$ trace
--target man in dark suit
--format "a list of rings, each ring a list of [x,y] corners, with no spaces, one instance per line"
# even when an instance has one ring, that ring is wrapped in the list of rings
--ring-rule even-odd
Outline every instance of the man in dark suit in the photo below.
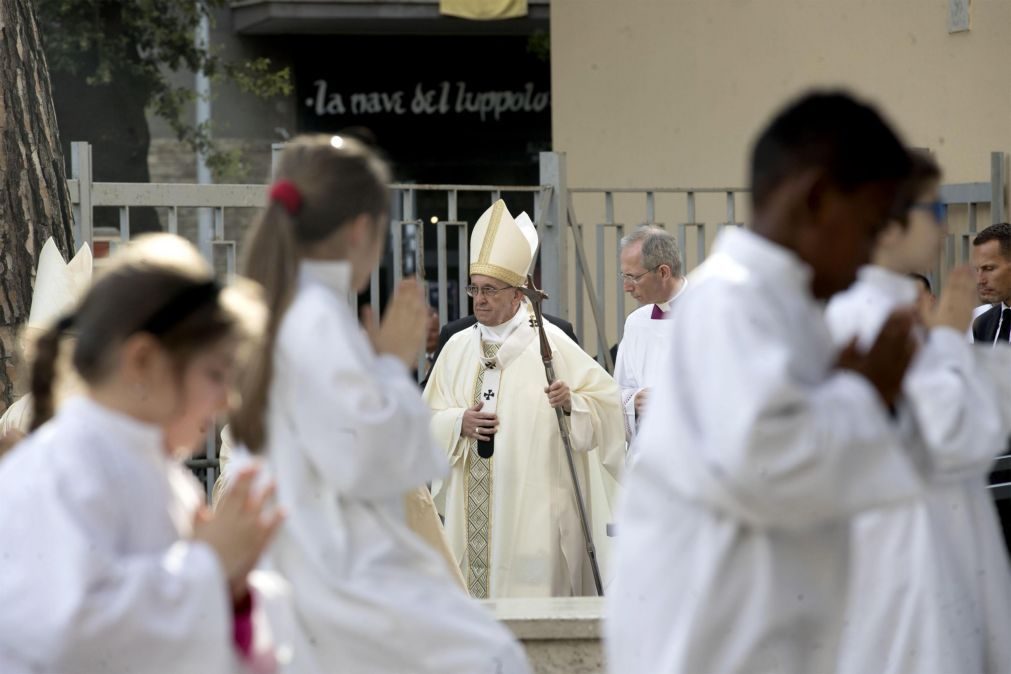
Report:
[[[987,344],[1006,343],[1011,342],[1011,226],[1007,222],[989,226],[978,234],[973,241],[972,263],[977,275],[977,287],[980,300],[992,306],[976,318],[972,327],[973,342]]]
[[[438,340],[438,344],[430,359],[430,372],[445,345],[452,336],[458,332],[470,328],[476,324],[477,320],[475,316],[470,315],[449,323],[443,326],[439,334]],[[578,345],[579,341],[575,334],[571,323],[563,319],[547,314],[543,314],[546,320],[562,330],[570,339]]]
[[[986,228],[976,236],[973,242],[972,263],[977,275],[977,288],[980,300],[991,305],[973,321],[972,332],[973,341],[979,344],[993,345],[1011,342],[1011,224],[1001,223]],[[1007,494],[1006,489],[995,491],[996,503],[1009,553],[1011,553],[1011,495]],[[1004,484],[1011,475],[1011,461],[1005,458],[1000,461],[991,477],[991,484]]]

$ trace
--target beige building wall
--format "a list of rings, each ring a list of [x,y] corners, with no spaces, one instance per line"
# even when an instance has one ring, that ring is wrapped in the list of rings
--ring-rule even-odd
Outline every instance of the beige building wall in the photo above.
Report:
[[[1011,151],[1011,36],[1011,3],[1006,0],[971,0],[971,31],[958,33],[948,32],[949,0],[552,0],[551,39],[553,90],[553,133],[555,149],[567,153],[570,186],[744,186],[749,145],[756,132],[785,100],[812,86],[845,86],[880,105],[912,146],[931,148],[945,169],[945,182],[990,181],[990,151]],[[655,219],[669,223],[684,221],[684,198],[659,200]],[[603,217],[601,198],[576,197],[579,221],[591,225]],[[700,199],[698,219],[711,223],[725,220],[724,197]],[[618,219],[631,226],[645,220],[642,198],[616,206]],[[614,283],[612,242],[605,253],[609,283]],[[615,341],[617,320],[612,316],[608,327],[609,341]],[[588,255],[595,260],[594,236],[588,236]],[[743,197],[738,204],[738,221],[747,216]],[[980,211],[980,227],[989,223],[989,213]],[[956,230],[965,214],[955,214]],[[604,290],[613,299],[613,285]]]

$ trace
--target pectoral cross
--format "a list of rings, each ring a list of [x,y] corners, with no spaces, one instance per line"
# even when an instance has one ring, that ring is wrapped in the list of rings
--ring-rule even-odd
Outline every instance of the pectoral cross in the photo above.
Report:
[[[483,396],[486,401],[491,399],[491,398],[495,397],[495,394],[493,390],[489,389],[488,391],[483,394]]]
[[[539,324],[535,316],[531,316],[529,319],[529,324],[531,328],[537,328]]]
[[[490,360],[485,362],[485,365],[486,369],[495,369],[496,367],[496,362],[492,360]]]

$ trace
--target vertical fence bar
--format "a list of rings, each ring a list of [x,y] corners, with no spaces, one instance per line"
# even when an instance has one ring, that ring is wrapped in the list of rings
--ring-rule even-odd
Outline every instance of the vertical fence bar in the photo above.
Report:
[[[586,342],[584,326],[585,315],[584,313],[585,309],[584,302],[585,292],[584,273],[581,265],[577,263],[575,267],[574,284],[575,282],[575,332],[581,344],[585,346]],[[574,238],[578,236],[581,241],[583,238],[583,226],[578,222],[572,232]],[[574,241],[575,246],[578,242]]]
[[[1005,221],[1006,176],[1005,167],[1005,152],[991,152],[991,224],[997,224]]]
[[[978,225],[978,204],[970,202],[966,204],[968,213],[967,220],[967,235],[962,246],[960,263],[966,264],[970,261],[971,255],[971,240],[976,236]],[[954,253],[947,260],[947,269],[951,269],[955,265]],[[945,204],[945,221],[946,225],[950,221],[949,210],[950,205]],[[994,204],[990,203],[991,213],[993,212]]]
[[[226,271],[229,278],[235,276],[237,273],[237,247],[233,241],[228,241],[226,249]]]
[[[469,276],[468,236],[469,232],[466,223],[457,225],[458,253],[457,275],[458,279],[457,296],[457,319],[468,315],[467,306],[467,297],[465,289]],[[460,222],[458,210],[458,190],[451,190],[448,195],[447,202],[447,211],[448,219],[452,222]]]
[[[490,195],[490,199],[491,205],[498,201],[501,197],[501,191],[496,189],[491,191]]]
[[[440,326],[448,322],[448,299],[447,295],[448,287],[447,253],[446,249],[447,235],[445,222],[440,220],[436,225],[437,265],[437,308]]]
[[[119,208],[119,219],[120,239],[120,243],[124,244],[129,240],[130,234],[129,206],[123,206]]]
[[[552,264],[542,266],[541,272],[542,284],[549,297],[544,303],[544,311],[568,319],[568,265],[568,217],[569,195],[567,185],[566,157],[564,153],[554,152],[542,152],[539,156],[541,184],[552,188],[541,247],[543,259],[551,260]]]
[[[605,224],[598,224],[596,227],[596,287],[598,290],[598,296],[602,303],[606,295],[606,289],[604,273],[604,240]],[[602,349],[606,349],[607,345],[606,334],[598,334],[598,342]],[[594,326],[599,329],[606,330],[606,323],[599,326]],[[602,316],[606,316],[603,305],[600,306]],[[599,354],[598,360],[603,363],[603,355]]]
[[[426,306],[430,306],[430,298],[428,277],[426,272],[425,243],[425,221],[419,217],[416,221],[415,256],[415,277],[421,282],[425,295],[424,299]],[[416,378],[419,384],[427,378],[427,358],[426,349],[421,349],[418,354]],[[426,327],[430,319],[426,310]],[[436,293],[441,296],[441,292]]]
[[[604,247],[606,243],[606,232],[604,237],[598,239],[597,261],[600,281],[598,285],[600,302],[606,302],[607,291],[606,258],[604,254]],[[614,193],[605,191],[605,220],[608,230],[614,229],[615,223]],[[620,295],[623,291],[623,286],[615,281],[616,293]],[[606,347],[610,345],[605,333],[603,340]],[[616,313],[616,325],[621,323],[621,317]],[[601,312],[606,316],[606,310]],[[620,336],[620,327],[617,332]],[[617,302],[615,308],[617,313]],[[602,306],[602,310],[606,308]]]
[[[271,143],[271,180],[273,180],[276,176],[280,161],[280,157],[285,147],[285,143]]]
[[[655,199],[655,193],[649,190],[646,194],[646,224],[653,224],[656,222]]]
[[[694,220],[694,192],[686,192],[686,216],[685,221],[677,225],[677,241],[679,249],[683,256],[687,257],[687,229]],[[687,259],[683,260],[687,268]]]
[[[735,193],[729,190],[726,194],[726,206],[727,218],[726,222],[728,226],[735,226],[736,220],[736,212]]]
[[[625,306],[624,302],[625,298],[623,283],[618,282],[615,275],[616,289],[616,301],[617,337],[619,344],[623,336],[623,331],[625,319]],[[620,272],[620,242],[624,235],[624,225],[620,224],[615,224],[616,250],[616,267]],[[650,222],[654,222],[651,217]]]
[[[695,229],[697,238],[696,243],[696,266],[704,261],[706,254],[706,227],[705,223],[698,223]]]
[[[466,288],[469,278],[469,234],[467,225],[464,222],[458,229],[458,246],[460,253],[460,263],[458,267],[458,318],[469,315],[468,306],[468,298],[466,294]]]
[[[170,206],[168,212],[168,231],[172,234],[178,234],[178,206]]]
[[[78,181],[79,189],[79,196],[78,203],[74,204],[72,210],[74,222],[75,250],[86,244],[93,249],[94,245],[92,195],[93,176],[92,171],[91,145],[86,142],[72,142],[71,146],[72,164],[72,177]]]
[[[216,207],[213,212],[214,218],[214,236],[216,241],[221,241],[225,240],[224,217],[224,207]]]

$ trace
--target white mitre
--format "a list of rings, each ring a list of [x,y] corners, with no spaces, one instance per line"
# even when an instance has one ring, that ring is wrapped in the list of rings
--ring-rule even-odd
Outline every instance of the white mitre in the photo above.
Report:
[[[502,200],[498,200],[480,217],[471,236],[470,261],[469,273],[488,276],[505,282],[512,286],[521,286],[525,284],[527,275],[530,271],[537,251],[538,239],[536,229],[526,213],[522,213],[514,220]]]
[[[93,269],[92,255],[89,247],[85,244],[68,265],[51,237],[41,251],[37,268],[30,315],[21,338],[25,351],[30,352],[35,339],[54,323],[72,311],[90,286]],[[28,433],[33,413],[32,395],[26,394],[18,399],[7,408],[0,417],[0,437],[13,429]],[[58,403],[80,389],[80,383],[70,367],[63,366],[54,394]]]
[[[54,240],[49,238],[42,249],[36,274],[31,308],[26,327],[31,329],[44,330],[61,318],[72,311],[90,286],[93,269],[93,260],[90,248],[85,244],[70,262],[66,263]]]

